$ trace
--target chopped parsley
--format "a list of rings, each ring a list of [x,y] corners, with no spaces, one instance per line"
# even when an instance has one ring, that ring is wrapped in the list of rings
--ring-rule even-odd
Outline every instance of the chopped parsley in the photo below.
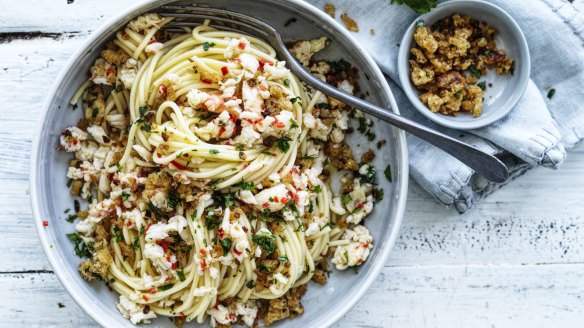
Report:
[[[284,153],[285,153],[290,149],[290,145],[289,143],[292,139],[288,137],[284,137],[277,139],[274,143],[274,145],[278,148]]]
[[[276,241],[274,237],[271,233],[259,233],[257,234],[252,236],[252,241],[254,242],[269,254],[271,254],[276,251],[277,247]]]
[[[118,243],[122,241],[123,239],[123,237],[121,233],[120,228],[116,225],[114,225],[113,230],[113,240]]]
[[[299,126],[295,120],[291,118],[289,122],[291,123],[291,124],[290,128],[293,129],[298,128]]]
[[[227,208],[233,206],[235,203],[235,198],[233,193],[226,193],[216,192],[214,193],[213,194],[213,199],[215,203],[223,207]]]
[[[316,185],[313,190],[316,193],[320,193],[322,192],[322,188],[321,185]]]
[[[157,288],[161,291],[165,291],[170,289],[175,285],[172,283],[170,284],[164,285]]]
[[[122,92],[123,90],[123,86],[121,84],[117,84],[115,88],[115,92],[118,93]]]
[[[181,282],[185,281],[186,279],[183,269],[181,269],[176,271],[178,277]]]
[[[232,240],[228,238],[223,238],[225,239],[220,240],[221,246],[223,250],[223,256],[226,256],[229,252],[231,250],[232,244]]]
[[[238,186],[242,189],[245,190],[253,191],[255,188],[255,184],[252,182],[241,181]]]
[[[483,81],[479,83],[476,85],[480,88],[481,88],[482,91],[485,91],[487,86],[486,85],[486,81]]]
[[[220,153],[220,151],[216,149],[211,149],[210,148],[209,153],[215,155]]]
[[[127,201],[131,195],[125,191],[122,191],[121,196],[121,197],[123,201]]]
[[[377,149],[381,149],[386,143],[386,140],[381,140],[377,142]]]
[[[283,80],[284,85],[286,86],[290,86],[290,80],[287,78]]]
[[[373,193],[375,203],[379,203],[382,199],[383,201],[384,194],[384,190],[382,189],[373,189],[372,195]]]
[[[152,128],[152,123],[150,122],[144,122],[140,127],[140,129],[147,132],[151,132]]]
[[[210,48],[215,46],[215,43],[211,42],[212,43],[206,42],[205,42],[204,41],[203,46],[204,51],[208,51],[209,49]]]
[[[75,244],[74,250],[77,256],[80,257],[90,257],[93,250],[94,244],[93,242],[84,243],[83,240],[78,234],[74,233],[69,233],[71,234],[66,234],[67,238],[72,242]]]
[[[550,89],[547,95],[547,98],[551,100],[554,96],[556,92],[556,89],[552,89],[554,88]]]
[[[140,247],[140,242],[139,238],[135,238],[133,244],[132,242],[132,247],[136,252]]]
[[[168,205],[170,208],[174,208],[179,204],[181,200],[179,194],[174,191],[170,190],[168,194]]]
[[[346,194],[341,196],[341,201],[343,205],[347,205],[351,200],[351,196],[348,194]]]
[[[295,98],[291,98],[290,100],[292,104],[294,104],[298,102],[301,106],[302,105],[301,101],[301,97],[293,97]]]
[[[384,171],[384,174],[388,181],[391,182],[392,182],[392,176],[391,167],[389,163]]]
[[[78,216],[75,214],[70,214],[66,219],[66,221],[70,223],[74,222],[75,218],[76,220]]]
[[[360,182],[362,184],[367,183],[372,184],[376,184],[376,177],[375,179],[376,170],[373,166],[366,164],[364,165],[367,165],[367,169],[366,173],[361,175]]]
[[[246,283],[246,287],[249,289],[253,289],[255,287],[256,283],[255,281],[251,280]]]
[[[280,262],[288,262],[288,258],[285,256],[281,256],[277,258]]]
[[[478,79],[482,77],[482,73],[475,65],[471,65],[469,68],[469,72]]]
[[[211,215],[207,215],[205,219],[205,225],[209,231],[214,229],[221,224],[221,218],[216,216],[213,214]]]
[[[350,69],[351,68],[351,64],[345,60],[343,59],[339,59],[341,60],[329,62],[330,65],[334,72],[345,71]]]

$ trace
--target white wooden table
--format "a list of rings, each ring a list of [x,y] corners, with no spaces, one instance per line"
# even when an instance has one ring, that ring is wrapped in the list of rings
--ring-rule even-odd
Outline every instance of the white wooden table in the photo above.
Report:
[[[442,208],[413,182],[409,191],[407,211],[399,240],[382,273],[365,298],[339,323],[338,327],[420,327],[482,326],[487,327],[555,327],[582,326],[584,311],[584,146],[571,152],[560,170],[535,169],[501,190],[464,215]],[[29,202],[28,181],[31,141],[43,100],[54,78],[73,50],[77,48],[87,34],[132,0],[77,1],[67,5],[67,0],[53,1],[31,0],[0,0],[0,282],[0,327],[97,326],[95,322],[81,311],[62,287],[45,258],[34,229]]]

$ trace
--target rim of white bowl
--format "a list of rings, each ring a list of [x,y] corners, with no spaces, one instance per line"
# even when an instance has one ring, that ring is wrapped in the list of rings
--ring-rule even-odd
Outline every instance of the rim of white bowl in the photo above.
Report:
[[[429,13],[418,16],[409,26],[402,39],[400,49],[398,55],[398,72],[401,85],[404,92],[414,107],[423,115],[434,122],[446,127],[462,130],[469,130],[484,127],[498,121],[506,116],[517,104],[522,97],[529,83],[531,67],[531,61],[528,44],[524,34],[520,27],[513,17],[499,6],[484,0],[451,0],[440,4]],[[409,78],[409,67],[408,58],[416,22],[420,20],[429,21],[441,15],[445,11],[462,4],[470,4],[484,7],[491,11],[497,12],[503,19],[514,31],[518,38],[519,51],[522,62],[523,62],[520,74],[516,75],[518,79],[515,89],[508,101],[505,103],[503,108],[488,116],[478,117],[470,121],[461,122],[455,120],[448,116],[432,112],[421,102],[417,96],[418,92],[413,86]]]
[[[40,194],[38,178],[40,137],[42,132],[43,123],[50,109],[49,106],[56,93],[61,81],[66,78],[66,74],[80,56],[87,51],[100,35],[106,32],[120,21],[148,7],[156,7],[172,1],[168,0],[147,0],[130,6],[112,17],[93,32],[73,54],[62,68],[45,100],[33,141],[31,158],[30,181],[30,196],[35,227],[45,253],[54,272],[61,283],[77,304],[91,317],[102,326],[108,326],[109,322],[106,317],[100,316],[88,300],[77,293],[77,284],[66,279],[65,273],[58,265],[58,257],[55,253],[50,251],[50,243],[46,233],[44,233],[43,220],[40,216],[40,207],[39,200]],[[394,228],[390,231],[388,240],[371,267],[370,272],[363,280],[361,289],[357,290],[352,298],[342,304],[335,314],[323,320],[322,326],[328,327],[335,323],[351,309],[361,298],[378,276],[397,240],[405,211],[407,196],[409,172],[407,145],[404,131],[398,131],[397,136],[400,149],[395,151],[401,158],[400,164],[401,168],[398,190],[398,196],[396,200],[395,221]],[[377,65],[368,53],[364,50],[353,36],[337,22],[321,10],[301,0],[284,0],[298,8],[308,11],[317,16],[327,25],[331,25],[354,45],[355,49],[366,62],[370,65],[384,92],[388,97],[393,111],[399,114],[397,104],[389,86]]]

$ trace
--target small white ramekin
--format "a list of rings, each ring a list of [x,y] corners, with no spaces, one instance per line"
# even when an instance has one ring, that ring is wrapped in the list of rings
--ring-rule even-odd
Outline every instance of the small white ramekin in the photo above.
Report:
[[[452,0],[439,5],[429,13],[421,16],[412,23],[406,32],[401,43],[398,58],[398,68],[401,86],[409,99],[419,112],[434,122],[450,128],[465,130],[480,128],[495,122],[507,115],[521,98],[529,82],[530,70],[530,56],[527,42],[518,24],[509,14],[499,7],[486,1],[478,0]],[[483,112],[479,117],[474,117],[469,113],[461,113],[455,117],[432,112],[419,98],[419,93],[411,82],[409,68],[410,50],[414,41],[413,36],[417,24],[421,19],[427,26],[456,13],[469,15],[474,19],[484,21],[498,30],[496,40],[498,48],[504,50],[508,56],[515,60],[513,75],[497,75],[495,71],[490,71],[478,81],[485,81],[488,86],[485,92]]]

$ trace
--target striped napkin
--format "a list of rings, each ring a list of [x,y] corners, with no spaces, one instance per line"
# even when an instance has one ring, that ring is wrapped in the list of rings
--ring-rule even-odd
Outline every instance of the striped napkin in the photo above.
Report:
[[[342,21],[339,16],[346,14],[356,22],[359,30],[354,35],[369,52],[386,75],[398,104],[401,114],[473,145],[489,153],[497,155],[509,168],[510,177],[505,183],[492,183],[477,174],[468,167],[444,152],[411,135],[407,136],[410,160],[410,170],[412,178],[441,203],[462,213],[485,197],[532,168],[538,166],[557,169],[566,156],[566,149],[572,148],[584,139],[584,18],[582,1],[550,0],[531,0],[527,6],[524,0],[490,0],[512,15],[522,29],[529,45],[532,63],[531,80],[522,99],[509,115],[495,124],[479,129],[463,132],[439,126],[426,119],[414,109],[400,88],[397,67],[398,45],[408,26],[418,16],[409,7],[391,4],[389,0],[354,1],[350,0],[306,0],[322,10],[326,4],[334,4],[336,20]]]

